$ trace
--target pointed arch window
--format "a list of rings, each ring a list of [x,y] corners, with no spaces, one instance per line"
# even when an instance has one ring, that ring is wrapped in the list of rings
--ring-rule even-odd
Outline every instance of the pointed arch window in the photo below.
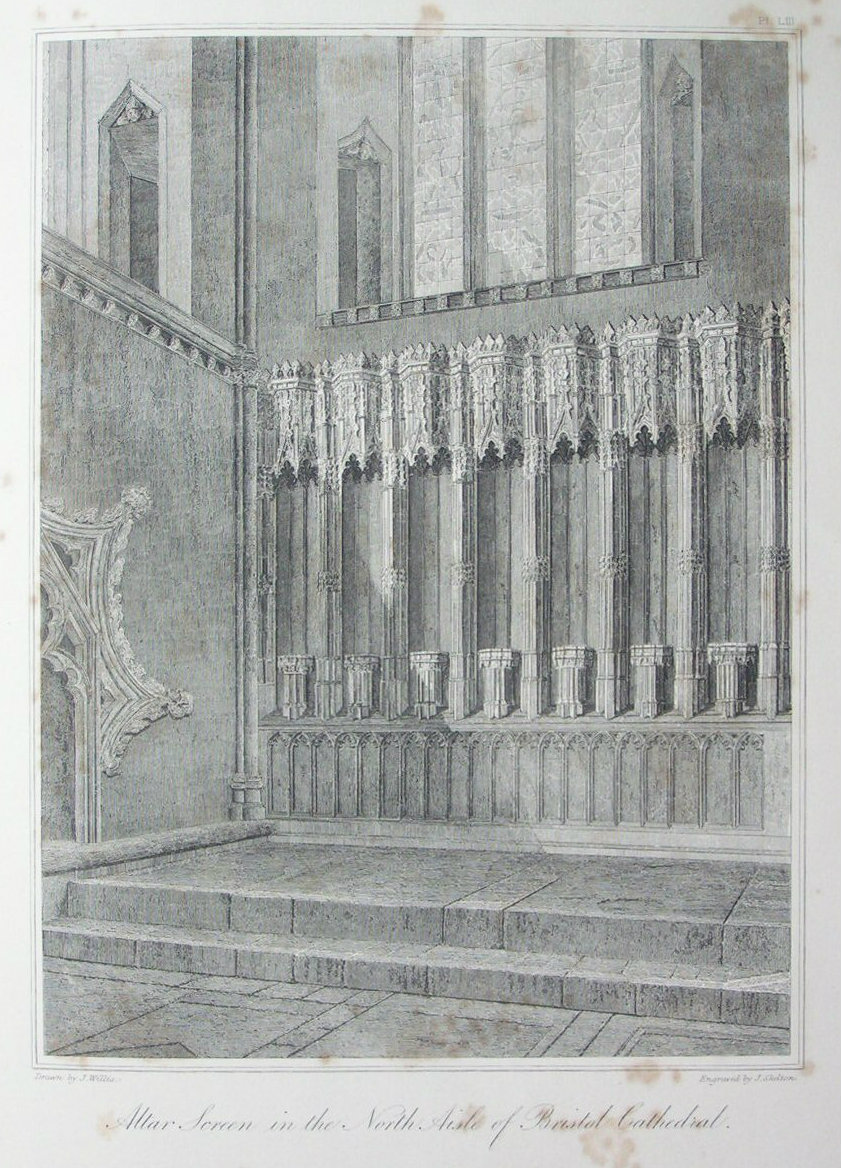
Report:
[[[438,37],[419,37],[415,42],[411,56],[412,157],[413,217],[413,294],[418,296],[461,290],[465,288],[465,215],[469,215],[470,189],[465,180],[469,162],[469,146],[465,140],[468,124],[466,112],[468,70],[465,56],[467,42],[462,38]]]
[[[486,41],[485,85],[487,261],[487,283],[492,286],[541,279],[548,274],[547,208],[548,179],[547,50],[544,38],[491,38]]]
[[[384,185],[391,175],[390,151],[376,144],[367,163],[339,152],[339,310],[322,319],[337,323],[565,294],[573,291],[697,275],[700,250],[698,178],[701,136],[695,91],[701,71],[693,50],[680,50],[686,69],[652,41],[638,38],[506,37],[477,38],[440,35],[399,38],[395,226],[394,235]],[[349,139],[374,143],[377,135],[365,124]],[[402,301],[399,310],[385,309],[391,298]],[[380,213],[380,233],[370,227]]]
[[[648,42],[630,38],[567,39],[526,37],[452,38],[442,37],[404,38],[403,113],[401,184],[404,291],[417,297],[509,285],[651,263],[653,241],[645,210],[651,179],[648,166],[650,55]]]
[[[648,261],[650,245],[643,215],[643,202],[648,193],[644,163],[643,136],[643,45],[639,39],[587,38],[574,41],[574,171],[575,273],[582,273],[640,265]]]
[[[392,154],[366,118],[354,132],[339,141],[338,152],[338,275],[340,308],[361,304],[375,304],[391,298],[392,198],[391,192]]]
[[[129,82],[99,122],[99,255],[116,268],[156,292],[166,295],[165,258],[165,117],[163,107],[133,81]]]
[[[656,226],[658,258],[662,260],[680,260],[692,257],[698,253],[696,178],[696,108],[694,80],[673,56],[658,94],[656,112],[657,174]]]

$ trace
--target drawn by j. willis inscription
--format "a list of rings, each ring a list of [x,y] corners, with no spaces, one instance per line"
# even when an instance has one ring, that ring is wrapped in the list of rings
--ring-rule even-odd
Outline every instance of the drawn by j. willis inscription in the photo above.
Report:
[[[41,835],[46,1055],[132,1058],[497,1057],[775,1055],[789,1050],[790,558],[789,57],[784,41],[449,35],[421,37],[182,37],[51,41],[43,51]]]

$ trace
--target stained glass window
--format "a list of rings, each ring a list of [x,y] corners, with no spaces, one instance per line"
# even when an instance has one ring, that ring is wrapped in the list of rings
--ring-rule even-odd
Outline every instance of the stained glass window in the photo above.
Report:
[[[643,44],[640,39],[594,38],[568,40],[561,50],[536,37],[492,37],[482,43],[441,36],[412,38],[410,72],[412,123],[411,160],[413,238],[408,259],[413,272],[412,294],[422,297],[466,289],[471,279],[491,288],[540,280],[572,271],[583,274],[646,263],[648,242],[643,240]],[[564,173],[550,173],[551,159],[563,156],[569,164]]]
[[[416,37],[413,47],[412,92],[414,119],[414,294],[420,296],[464,289],[464,51],[462,38],[439,37]]]
[[[488,281],[491,286],[540,279],[547,275],[547,125],[546,102],[546,41],[542,38],[493,38],[486,40],[486,99],[487,265]]]
[[[575,41],[574,75],[575,271],[580,273],[642,264],[642,202],[641,93],[642,73],[641,42],[636,39],[583,39]]]

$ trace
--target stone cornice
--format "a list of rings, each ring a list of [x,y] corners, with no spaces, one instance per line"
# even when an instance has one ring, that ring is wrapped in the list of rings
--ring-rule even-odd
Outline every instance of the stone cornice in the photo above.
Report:
[[[194,365],[200,366],[228,381],[232,381],[242,361],[242,352],[240,348],[155,293],[45,227],[42,232],[41,275],[43,283],[105,317],[118,323]]]
[[[703,260],[690,259],[600,272],[541,279],[513,285],[411,297],[398,301],[345,308],[318,315],[316,323],[320,327],[337,327],[383,321],[460,309],[482,307],[573,295],[616,288],[629,288],[700,277]]]

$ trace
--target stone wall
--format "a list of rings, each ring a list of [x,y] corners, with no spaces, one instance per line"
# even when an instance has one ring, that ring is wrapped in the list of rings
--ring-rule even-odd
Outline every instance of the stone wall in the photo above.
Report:
[[[42,299],[42,499],[61,498],[69,512],[114,507],[126,487],[147,486],[153,507],[134,528],[126,552],[122,586],[125,632],[137,659],[151,675],[194,694],[194,712],[186,718],[155,723],[129,744],[119,775],[105,781],[101,794],[103,839],[218,821],[227,816],[227,786],[234,768],[235,698],[233,390],[229,382],[45,286]]]

